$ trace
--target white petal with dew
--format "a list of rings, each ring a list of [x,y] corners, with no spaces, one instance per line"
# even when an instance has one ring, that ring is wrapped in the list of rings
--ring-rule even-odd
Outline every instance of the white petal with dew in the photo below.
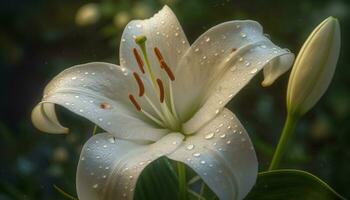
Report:
[[[144,145],[131,142],[131,141],[115,139],[112,134],[102,133],[94,136],[87,141],[83,148],[78,165],[76,181],[77,181],[77,191],[79,199],[90,200],[101,200],[128,199],[132,200],[138,178],[144,168],[153,161],[162,156],[173,152],[181,143],[183,139],[183,135],[176,133],[168,134],[155,143],[148,145]]]
[[[158,60],[154,53],[153,48],[158,47],[164,58],[164,60],[173,71],[175,69],[180,59],[188,49],[190,46],[180,24],[175,15],[168,6],[164,6],[162,10],[157,13],[151,18],[144,20],[133,20],[127,25],[123,33],[120,48],[120,65],[128,68],[132,71],[140,72],[136,61],[132,53],[133,48],[138,48],[140,53],[142,53],[135,42],[135,38],[141,35],[146,36],[147,39],[146,44],[147,52],[149,56],[151,65],[156,77],[164,77],[164,80],[168,79],[165,73],[160,68]]]
[[[247,20],[248,21],[232,21],[217,25],[209,30],[197,39],[182,59],[175,74],[178,78],[174,84],[174,94],[176,107],[182,120],[190,120],[184,124],[184,129],[186,133],[192,133],[199,129],[201,126],[213,118],[226,104],[230,100],[265,66],[264,76],[265,75],[264,85],[272,84],[275,79],[288,70],[292,64],[294,57],[290,52],[275,45],[263,34],[261,25],[256,22]]]
[[[178,149],[167,157],[184,163],[193,169],[216,194],[221,200],[243,199],[254,185],[256,180],[258,169],[258,163],[254,149],[247,133],[244,128],[234,114],[226,108],[219,115],[193,135],[187,137],[186,140]]]
[[[128,70],[112,64],[104,63],[88,63],[70,68],[64,71],[54,78],[45,88],[43,101],[34,108],[32,115],[33,122],[36,127],[43,131],[53,133],[66,132],[67,129],[61,126],[56,117],[53,104],[58,104],[81,116],[86,118],[98,125],[105,130],[121,138],[148,141],[156,141],[169,131],[158,127],[139,114],[128,99],[128,93],[136,91],[136,85],[132,76]],[[140,100],[143,109],[148,109],[146,104]]]

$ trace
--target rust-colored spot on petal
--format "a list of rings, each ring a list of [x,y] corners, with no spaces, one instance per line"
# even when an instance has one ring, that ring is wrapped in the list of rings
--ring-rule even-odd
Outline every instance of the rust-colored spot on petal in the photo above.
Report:
[[[231,53],[235,52],[237,49],[236,48],[232,48],[231,51]]]
[[[105,102],[101,102],[100,104],[100,108],[103,109],[111,109],[111,105]]]

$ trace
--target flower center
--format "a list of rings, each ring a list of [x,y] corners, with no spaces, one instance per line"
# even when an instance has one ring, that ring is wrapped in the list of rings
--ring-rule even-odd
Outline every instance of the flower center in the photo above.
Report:
[[[160,68],[166,73],[168,79],[164,81],[164,80],[155,76],[152,70],[146,48],[146,42],[147,38],[144,36],[138,36],[135,40],[136,44],[140,47],[143,57],[140,56],[139,52],[135,47],[133,50],[133,54],[137,64],[141,73],[141,77],[138,72],[133,72],[133,75],[137,84],[139,91],[138,98],[145,98],[146,102],[150,105],[153,110],[155,114],[153,115],[148,112],[141,107],[134,95],[129,94],[129,99],[137,111],[141,112],[148,118],[160,126],[167,128],[173,131],[181,131],[181,124],[175,109],[172,87],[172,83],[175,79],[173,72],[165,61],[159,49],[157,47],[153,47],[154,53],[158,60]],[[154,102],[146,95],[145,87],[143,82],[143,78],[147,79],[151,84],[151,88],[149,88],[154,90],[158,97],[160,108],[156,106],[158,102]],[[168,88],[164,87],[164,83],[168,83]]]

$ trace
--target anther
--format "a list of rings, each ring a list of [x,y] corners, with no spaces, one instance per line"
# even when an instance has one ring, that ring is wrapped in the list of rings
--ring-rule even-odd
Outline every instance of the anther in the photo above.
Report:
[[[161,61],[160,62],[161,68],[165,70],[167,74],[171,81],[174,81],[175,79],[175,77],[173,73],[164,60],[163,60]]]
[[[143,95],[145,91],[144,85],[139,75],[135,72],[133,74],[136,81],[138,85],[139,89],[139,95],[140,97],[143,96]]]
[[[164,101],[164,87],[162,81],[159,79],[156,80],[159,88],[160,96],[159,94],[160,102],[163,103]]]
[[[163,59],[164,60],[162,55],[157,47],[154,48],[154,53],[155,53],[160,63]]]
[[[133,53],[136,60],[139,68],[142,73],[144,74],[145,72],[144,68],[144,64],[141,58],[141,57],[138,52],[136,48],[133,48]]]
[[[138,111],[141,111],[141,107],[140,106],[137,102],[132,94],[129,94],[129,98],[131,102],[135,107]]]

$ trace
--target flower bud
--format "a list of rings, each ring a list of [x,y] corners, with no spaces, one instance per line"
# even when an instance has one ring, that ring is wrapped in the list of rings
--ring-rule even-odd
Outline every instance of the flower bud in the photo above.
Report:
[[[340,27],[337,19],[333,17],[329,17],[315,28],[303,45],[297,57],[289,79],[287,93],[287,106],[289,114],[294,114],[301,115],[305,113],[313,107],[325,92],[329,85],[333,76],[338,58],[340,49]]]

